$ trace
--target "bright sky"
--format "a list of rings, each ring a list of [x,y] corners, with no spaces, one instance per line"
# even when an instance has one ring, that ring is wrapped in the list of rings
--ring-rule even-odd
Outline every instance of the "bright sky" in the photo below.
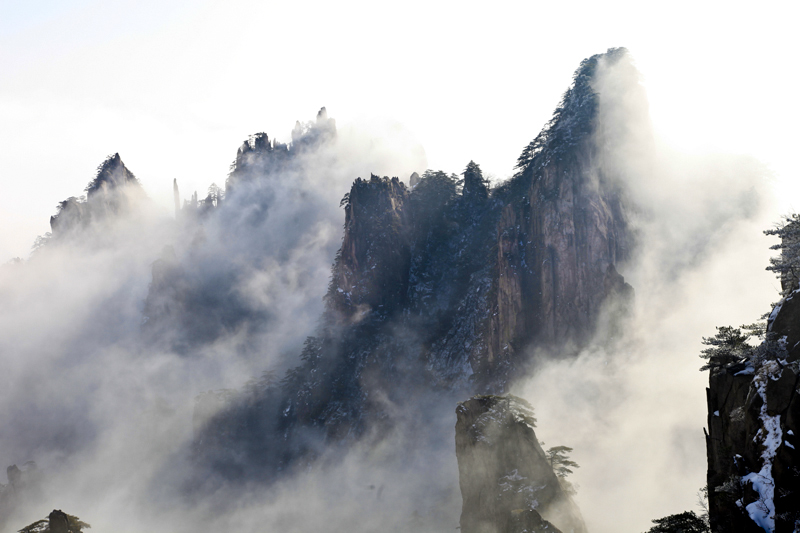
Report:
[[[80,194],[104,156],[117,151],[154,199],[167,209],[171,204],[171,181],[176,176],[185,195],[223,181],[240,142],[259,130],[285,141],[296,120],[310,120],[323,104],[341,127],[356,124],[413,138],[425,148],[429,167],[458,173],[471,158],[498,179],[508,176],[522,147],[534,137],[550,115],[581,59],[616,45],[629,48],[644,76],[658,133],[683,149],[749,153],[770,165],[776,176],[781,209],[800,208],[800,182],[793,154],[800,147],[796,23],[800,9],[797,2],[633,2],[439,2],[410,0],[391,4],[372,2],[125,0],[106,2],[87,0],[0,0],[0,178],[5,192],[0,200],[0,264],[15,256],[26,257],[36,236],[49,230],[48,220],[59,200]]]

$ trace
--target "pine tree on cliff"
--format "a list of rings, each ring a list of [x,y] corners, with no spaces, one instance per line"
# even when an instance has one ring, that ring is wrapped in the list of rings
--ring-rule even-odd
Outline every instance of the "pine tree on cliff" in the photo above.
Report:
[[[710,347],[701,351],[700,357],[707,360],[700,371],[721,369],[744,360],[752,351],[753,347],[746,342],[749,336],[739,328],[735,328],[731,326],[725,326],[721,327],[717,327],[718,333],[713,337],[703,338],[702,343]]]
[[[574,472],[569,468],[579,468],[579,465],[575,462],[569,459],[568,454],[574,450],[570,447],[564,446],[555,446],[548,449],[546,453],[547,459],[557,476],[564,479],[568,474],[572,474]]]
[[[757,360],[767,357],[773,360],[782,348],[775,334],[767,332],[765,323],[756,323],[735,328],[730,326],[717,327],[718,333],[713,337],[703,338],[703,344],[709,347],[701,351],[700,357],[707,361],[700,370],[719,370],[743,361],[748,358]],[[780,255],[770,258],[770,265],[765,269],[776,273],[781,281],[781,295],[785,298],[800,287],[800,215],[793,213],[785,217],[783,221],[772,228],[763,232],[767,235],[775,235],[781,239],[780,243],[770,246],[771,250],[780,250]],[[763,339],[756,347],[745,342],[751,337]]]
[[[707,533],[711,531],[706,523],[692,511],[688,511],[683,513],[671,515],[660,519],[653,520],[654,526],[646,533]]]
[[[800,214],[791,214],[785,217],[784,221],[772,229],[763,232],[767,235],[774,235],[780,238],[781,242],[770,247],[770,249],[781,251],[780,255],[770,259],[770,265],[765,269],[775,272],[781,281],[781,295],[785,297],[800,286],[800,241]]]
[[[523,150],[517,161],[518,176],[532,165],[537,155],[546,149],[551,156],[563,153],[571,147],[578,145],[580,140],[590,135],[594,131],[596,113],[598,104],[596,92],[591,84],[601,57],[612,62],[627,54],[626,48],[611,48],[606,54],[596,55],[583,60],[574,76],[574,83],[563,95],[560,103],[543,129]]]
[[[449,175],[441,171],[426,170],[419,182],[414,188],[410,196],[410,202],[413,213],[413,237],[419,246],[423,240],[435,240],[444,238],[445,225],[443,221],[446,211],[445,207],[453,202],[457,195],[457,181],[455,175]]]

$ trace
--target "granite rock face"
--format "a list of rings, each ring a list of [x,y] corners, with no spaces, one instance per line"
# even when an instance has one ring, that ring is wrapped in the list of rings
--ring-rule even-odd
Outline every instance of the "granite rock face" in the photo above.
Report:
[[[711,373],[708,390],[708,433],[706,438],[708,458],[708,488],[711,526],[713,531],[727,533],[770,531],[781,532],[795,532],[800,523],[800,457],[797,450],[800,445],[797,435],[800,430],[800,368],[799,363],[800,298],[794,292],[776,307],[769,319],[767,337],[773,341],[760,345],[764,355]]]
[[[331,315],[340,312],[350,321],[356,307],[360,318],[395,316],[417,332],[417,345],[400,350],[412,358],[424,357],[432,381],[452,387],[470,377],[479,392],[504,392],[517,373],[531,363],[524,350],[533,346],[578,349],[592,338],[605,310],[619,316],[633,299],[633,290],[616,269],[629,257],[633,241],[626,214],[624,189],[613,169],[605,164],[609,143],[599,146],[595,135],[600,103],[593,84],[599,65],[627,60],[624,51],[616,50],[585,60],[552,121],[520,157],[519,173],[507,183],[490,191],[478,165],[471,161],[464,170],[460,195],[453,176],[432,172],[416,177],[409,192],[394,177],[357,180],[343,202],[346,211],[343,244],[335,263],[328,310]],[[372,296],[366,300],[362,293],[368,288]]]
[[[268,471],[285,471],[285,457],[294,457],[307,445],[309,432],[327,441],[361,437],[370,429],[394,424],[391,412],[420,409],[413,402],[422,394],[458,392],[462,397],[480,393],[505,393],[516,378],[525,374],[538,364],[535,347],[573,355],[593,339],[599,325],[610,337],[633,298],[633,290],[618,272],[629,256],[634,241],[627,217],[622,176],[608,163],[615,140],[598,141],[601,105],[596,76],[628,58],[624,50],[615,49],[583,61],[553,118],[519,158],[517,175],[492,189],[477,163],[470,161],[461,176],[429,170],[413,177],[411,188],[395,177],[357,178],[343,199],[344,231],[341,247],[335,257],[324,308],[317,332],[306,340],[298,365],[283,378],[278,404],[268,411],[281,414],[267,425],[281,428],[282,437],[271,454],[239,454],[241,465],[225,469],[240,472],[245,464],[271,462]],[[201,287],[183,286],[183,271],[164,262],[155,264],[147,327],[163,330],[158,324],[202,323],[191,314],[202,311],[211,316],[229,307],[221,297],[212,309],[186,304],[191,294],[205,295]],[[259,171],[276,178],[271,168],[288,168],[292,153],[258,135],[240,148],[229,182],[234,196],[244,194],[249,180],[257,180]],[[262,449],[265,437],[249,430],[247,408],[222,412],[208,431],[229,436],[227,448]],[[320,117],[312,140],[325,143],[330,119]],[[242,309],[230,323],[264,323]],[[264,403],[258,393],[246,393],[239,405]],[[231,204],[227,198],[218,212],[223,216]],[[201,448],[198,453],[217,457],[216,451]],[[219,442],[201,433],[198,442]]]
[[[562,486],[539,443],[534,432],[535,423],[531,406],[521,399],[510,395],[505,397],[495,396],[477,396],[458,404],[455,442],[463,504],[460,522],[463,533],[500,533],[530,531],[561,531],[573,533],[584,533],[586,529],[579,510]]]
[[[348,194],[345,209],[344,235],[332,282],[341,296],[338,308],[347,315],[347,320],[354,319],[353,314],[368,310],[395,307],[403,301],[408,288],[408,273],[410,257],[410,238],[411,226],[408,211],[408,191],[405,185],[396,178],[388,179],[372,175],[369,180],[356,179]]]

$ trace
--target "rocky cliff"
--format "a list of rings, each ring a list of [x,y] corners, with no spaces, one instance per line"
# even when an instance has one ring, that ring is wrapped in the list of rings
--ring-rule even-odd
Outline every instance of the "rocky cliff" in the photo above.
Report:
[[[800,259],[800,218],[794,215],[776,228],[764,233],[781,236],[781,243],[771,248],[781,250],[781,256],[772,259],[768,268],[779,275],[784,296],[768,316],[764,330],[755,325],[740,328],[722,327],[714,338],[703,340],[710,347],[702,353],[708,361],[704,368],[710,370],[709,386],[707,390],[708,412],[708,430],[707,434],[709,515],[712,530],[716,532],[796,532],[800,527],[800,475],[797,434],[800,429],[800,286],[795,269]],[[754,336],[760,339],[760,344],[750,345],[745,340]]]
[[[623,49],[615,49],[583,61],[553,118],[521,155],[515,177],[491,189],[477,164],[471,161],[460,176],[430,170],[413,177],[410,190],[398,178],[376,177],[356,180],[341,202],[345,212],[344,236],[335,260],[319,331],[304,344],[300,365],[290,370],[283,381],[277,425],[284,435],[273,454],[244,458],[243,462],[273,462],[272,470],[282,469],[283,457],[298,453],[292,437],[316,432],[326,441],[360,437],[368,427],[394,424],[386,404],[401,410],[414,404],[415,391],[505,392],[516,377],[523,375],[539,361],[529,355],[537,348],[573,355],[592,338],[601,315],[609,310],[613,321],[633,298],[633,290],[618,272],[633,247],[621,178],[607,162],[613,141],[597,142],[601,101],[595,81],[599,72],[629,58]],[[228,410],[208,431],[230,435],[233,442],[264,441],[246,428],[247,408]],[[273,147],[260,137],[239,150],[232,178],[235,192],[243,181],[233,177],[260,152],[267,166],[282,164]],[[241,405],[258,401],[254,396]]]
[[[760,531],[793,532],[800,526],[800,476],[797,435],[800,430],[800,362],[800,299],[794,291],[770,315],[766,337],[762,344],[749,351],[745,360],[712,370],[707,391],[708,405],[708,432],[706,438],[708,457],[708,489],[711,525],[714,532],[756,532]]]
[[[344,314],[342,318],[347,321],[358,320],[358,314],[374,310],[394,308],[403,301],[408,288],[408,273],[410,257],[410,219],[408,211],[408,189],[397,178],[385,179],[372,175],[369,180],[357,179],[343,201],[345,212],[344,235],[341,248],[334,266],[332,283],[336,291],[329,294],[330,307]]]
[[[614,267],[628,258],[633,244],[624,204],[625,193],[619,175],[607,163],[615,140],[598,143],[597,131],[600,102],[595,81],[599,71],[627,58],[624,49],[613,49],[606,54],[585,60],[575,74],[573,86],[566,93],[550,124],[525,149],[519,159],[520,174],[517,195],[510,203],[515,213],[507,213],[498,230],[515,237],[518,259],[509,263],[519,278],[525,305],[520,322],[528,333],[544,342],[559,343],[569,337],[583,342],[591,335],[603,302],[611,295],[630,298],[631,292]],[[514,273],[505,270],[503,277],[513,277]]]
[[[459,472],[459,480],[463,502],[460,524],[463,533],[494,533],[562,531],[573,533],[584,533],[586,529],[579,511],[561,484],[539,443],[534,431],[535,423],[532,408],[523,400],[510,395],[505,397],[491,396],[477,396],[458,405],[455,440]]]
[[[470,161],[461,179],[430,171],[417,178],[410,193],[399,190],[400,182],[372,177],[368,186],[359,179],[345,198],[346,222],[342,248],[334,266],[333,287],[327,298],[337,310],[352,306],[386,317],[390,310],[401,316],[401,323],[414,329],[422,346],[408,347],[424,357],[434,382],[452,384],[470,378],[481,390],[504,391],[515,371],[520,371],[530,362],[523,351],[534,346],[579,347],[593,336],[599,315],[608,305],[629,302],[634,293],[615,268],[628,257],[633,241],[623,205],[624,192],[618,178],[602,165],[604,147],[597,146],[595,136],[598,103],[592,79],[601,64],[625,60],[624,51],[616,50],[583,62],[552,121],[521,155],[517,177],[490,192],[478,165]],[[394,293],[378,306],[353,294],[362,285]],[[392,275],[376,285],[376,274],[391,271]],[[390,225],[375,213],[392,217]]]

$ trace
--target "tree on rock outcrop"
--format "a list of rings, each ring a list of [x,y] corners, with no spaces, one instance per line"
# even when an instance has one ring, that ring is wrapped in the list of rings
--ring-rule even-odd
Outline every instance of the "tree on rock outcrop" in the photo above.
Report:
[[[53,510],[50,514],[47,519],[40,520],[21,529],[18,533],[80,533],[85,529],[91,528],[90,524],[81,521],[78,517],[65,513],[60,510]]]
[[[567,480],[566,476],[573,473],[572,468],[580,468],[577,463],[569,459],[568,454],[574,450],[570,447],[564,446],[556,446],[549,448],[546,452],[546,457],[558,479],[562,487],[568,494],[573,495],[577,494],[577,487]]]
[[[752,351],[753,347],[746,342],[750,336],[740,328],[735,328],[731,326],[717,327],[718,333],[713,337],[703,338],[702,343],[710,347],[701,351],[700,357],[707,361],[701,369],[701,371],[722,369],[728,366],[739,362],[745,359]]]
[[[692,511],[688,511],[678,514],[670,515],[660,519],[653,520],[654,526],[645,533],[709,533],[710,529],[706,523]]]
[[[465,198],[486,199],[488,196],[488,180],[484,178],[480,166],[473,161],[470,161],[467,166],[463,174],[463,188],[462,193]]]

